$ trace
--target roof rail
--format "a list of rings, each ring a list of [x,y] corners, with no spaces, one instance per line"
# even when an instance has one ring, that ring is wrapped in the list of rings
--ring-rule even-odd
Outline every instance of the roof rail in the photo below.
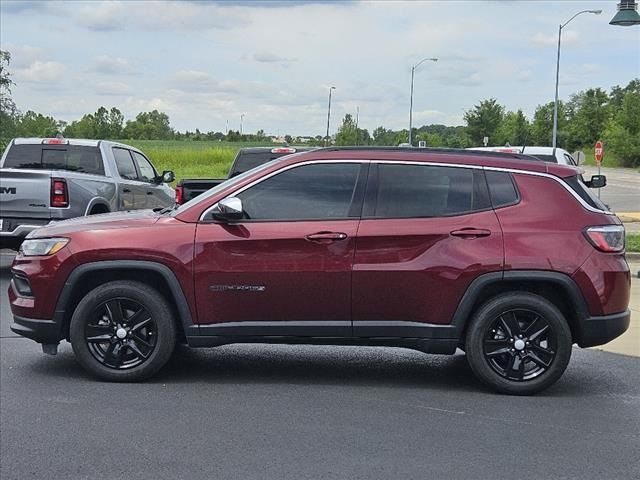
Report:
[[[335,146],[317,149],[316,152],[321,151],[368,151],[391,152],[400,152],[414,154],[432,153],[433,154],[459,154],[483,157],[503,158],[508,157],[526,160],[541,161],[540,159],[532,155],[510,152],[501,152],[461,149],[462,148],[450,148],[428,147],[422,148],[414,147],[360,146],[350,146],[336,147]]]

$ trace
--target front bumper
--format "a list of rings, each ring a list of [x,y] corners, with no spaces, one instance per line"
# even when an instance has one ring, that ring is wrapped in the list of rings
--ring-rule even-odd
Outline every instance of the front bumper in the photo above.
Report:
[[[17,334],[36,341],[43,344],[58,344],[62,338],[62,331],[60,323],[55,320],[35,319],[22,317],[14,314],[14,321],[10,327],[13,332]]]
[[[621,335],[628,329],[630,324],[631,313],[628,308],[626,311],[615,314],[589,317],[580,322],[578,336],[578,346],[585,348],[605,344]]]

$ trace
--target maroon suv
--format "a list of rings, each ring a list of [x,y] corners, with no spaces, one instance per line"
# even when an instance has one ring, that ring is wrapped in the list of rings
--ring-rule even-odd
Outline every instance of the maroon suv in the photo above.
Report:
[[[306,344],[400,346],[431,353],[453,354],[457,347],[464,350],[476,376],[498,391],[516,394],[536,393],[554,383],[566,369],[574,342],[583,347],[603,344],[623,333],[629,326],[630,271],[624,257],[624,229],[619,219],[592,195],[575,168],[541,162],[522,155],[452,150],[346,148],[317,150],[277,159],[229,180],[176,209],[108,214],[56,223],[32,232],[14,261],[9,296],[14,317],[13,331],[42,343],[44,352],[55,353],[62,338],[70,341],[78,361],[91,373],[104,380],[131,381],[149,378],[167,362],[179,340],[193,347],[209,347],[238,342]]]

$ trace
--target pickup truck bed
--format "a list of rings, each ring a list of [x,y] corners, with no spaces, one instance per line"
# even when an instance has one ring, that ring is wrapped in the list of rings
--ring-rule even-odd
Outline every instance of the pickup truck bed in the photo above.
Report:
[[[283,156],[305,151],[312,150],[312,148],[306,147],[251,147],[240,149],[233,162],[230,168],[227,179],[181,179],[176,186],[176,203],[181,204],[190,200],[210,189],[220,184],[226,180],[272,160],[279,158]]]

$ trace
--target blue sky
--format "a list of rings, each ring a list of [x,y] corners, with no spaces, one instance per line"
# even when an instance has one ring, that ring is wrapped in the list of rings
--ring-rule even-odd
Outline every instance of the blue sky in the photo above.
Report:
[[[608,23],[615,13],[617,1],[375,1],[371,2],[291,1],[166,2],[146,1],[13,2],[0,1],[0,47],[12,53],[13,96],[21,111],[32,109],[70,122],[102,106],[118,106],[129,119],[141,111],[156,109],[168,112],[173,126],[180,130],[222,131],[239,128],[240,114],[244,114],[244,132],[263,130],[270,134],[319,135],[326,127],[328,87],[334,85],[332,112],[333,132],[345,114],[360,110],[360,125],[371,131],[379,125],[394,129],[407,128],[411,66],[424,57],[439,57],[438,63],[426,62],[416,73],[414,100],[414,126],[427,123],[462,124],[462,114],[480,100],[493,97],[509,109],[521,108],[531,118],[537,104],[553,101],[557,26],[582,9],[603,9],[603,15],[580,15],[563,32],[560,98],[585,88],[624,85],[640,75],[640,27],[612,27]]]

